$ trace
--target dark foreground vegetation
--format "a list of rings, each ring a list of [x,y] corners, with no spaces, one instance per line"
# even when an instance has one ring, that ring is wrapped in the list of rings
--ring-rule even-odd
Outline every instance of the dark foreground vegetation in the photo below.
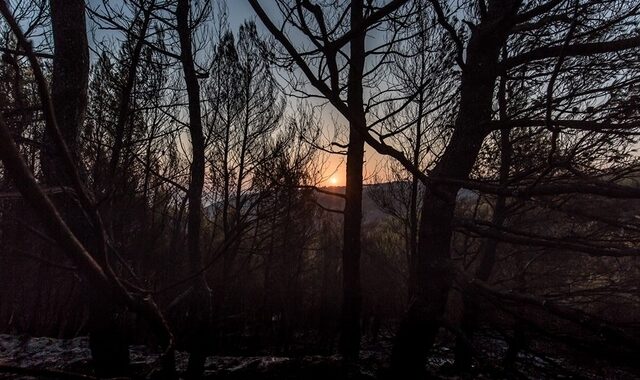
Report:
[[[640,123],[640,4],[630,0],[334,0],[206,1],[184,0],[0,0],[0,161],[0,375],[63,378],[251,379],[630,378],[640,376],[640,165],[638,154]],[[251,10],[242,23],[229,16]]]

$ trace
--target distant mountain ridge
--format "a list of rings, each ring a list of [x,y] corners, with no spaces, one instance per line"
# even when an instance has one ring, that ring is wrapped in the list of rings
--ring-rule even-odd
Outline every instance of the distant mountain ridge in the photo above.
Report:
[[[371,184],[365,184],[363,188],[363,223],[374,223],[389,217],[388,213],[378,204],[374,198],[376,192],[389,193],[400,191],[405,193],[408,199],[411,183],[407,181],[394,181],[392,182],[387,182]],[[340,197],[336,197],[329,194],[319,192],[315,192],[317,198],[317,202],[322,206],[334,210],[342,210],[344,207],[344,199]],[[458,194],[458,199],[463,200],[471,200],[476,199],[477,195],[474,191],[462,188]],[[345,186],[327,186],[318,188],[320,189],[340,194],[345,194]],[[390,203],[390,206],[398,208],[407,207],[399,203],[394,205]],[[387,197],[393,201],[395,197]]]

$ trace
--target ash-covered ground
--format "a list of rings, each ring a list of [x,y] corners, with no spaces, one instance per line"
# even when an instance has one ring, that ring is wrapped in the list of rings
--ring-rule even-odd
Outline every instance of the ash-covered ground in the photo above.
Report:
[[[485,351],[481,352],[482,357],[470,373],[457,373],[453,368],[453,350],[445,345],[437,346],[426,363],[431,378],[442,379],[630,379],[640,379],[640,372],[631,368],[618,368],[593,362],[580,362],[579,358],[552,358],[544,355],[527,352],[520,354],[515,368],[507,370],[501,367],[501,358],[506,348],[505,342],[497,339],[487,338],[482,347],[494,347],[491,352]],[[88,338],[61,339],[0,334],[0,379],[24,379],[47,378],[42,373],[37,376],[21,375],[11,372],[11,368],[44,369],[79,374],[91,375],[91,358]],[[339,356],[302,355],[298,356],[214,356],[208,358],[206,364],[205,379],[338,379],[346,375]],[[389,362],[391,340],[364,343],[359,366],[348,370],[348,379],[382,379]],[[130,349],[132,364],[132,379],[153,378],[157,370],[158,351],[139,345],[132,345]],[[186,352],[177,351],[177,371],[185,371],[188,356]]]

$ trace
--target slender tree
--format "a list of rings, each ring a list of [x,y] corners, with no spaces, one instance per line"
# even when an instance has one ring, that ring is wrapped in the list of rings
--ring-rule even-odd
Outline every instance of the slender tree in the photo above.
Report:
[[[337,10],[331,10],[309,1],[293,4],[283,1],[277,1],[282,13],[295,16],[289,20],[292,26],[300,29],[314,47],[309,51],[303,52],[294,43],[286,28],[280,29],[266,13],[258,1],[250,0],[251,5],[267,28],[281,44],[293,62],[300,67],[309,82],[339,111],[349,124],[349,140],[347,150],[347,164],[343,237],[343,299],[340,350],[347,362],[358,358],[360,346],[360,324],[362,299],[360,277],[360,264],[362,213],[362,195],[364,148],[363,132],[372,125],[367,121],[367,108],[363,83],[371,79],[372,72],[366,66],[366,55],[384,55],[391,45],[383,43],[372,48],[366,47],[365,40],[368,32],[383,24],[386,18],[402,5],[405,1],[393,1],[381,8],[356,0]],[[348,18],[349,22],[345,29],[341,21]],[[303,89],[301,94],[308,94]]]
[[[190,304],[192,320],[195,329],[192,333],[189,363],[186,377],[195,379],[201,377],[204,370],[204,363],[206,356],[206,335],[210,324],[212,309],[211,293],[202,269],[203,265],[201,249],[202,195],[204,186],[205,168],[205,142],[202,124],[200,89],[194,59],[192,44],[192,30],[190,17],[191,5],[189,0],[178,0],[176,11],[176,24],[180,45],[180,57],[187,91],[189,118],[189,128],[192,152],[188,195],[187,238],[188,250],[191,272],[195,274],[192,287],[193,299]]]

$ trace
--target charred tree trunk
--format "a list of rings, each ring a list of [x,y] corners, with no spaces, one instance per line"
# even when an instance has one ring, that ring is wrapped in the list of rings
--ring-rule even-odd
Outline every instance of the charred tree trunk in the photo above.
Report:
[[[181,60],[188,96],[189,126],[192,148],[192,161],[190,171],[190,183],[188,191],[187,244],[191,273],[198,274],[194,278],[188,303],[188,348],[190,354],[186,377],[190,379],[197,379],[202,377],[206,355],[207,336],[209,332],[212,308],[211,301],[211,293],[202,269],[203,265],[200,249],[200,243],[202,211],[202,194],[204,185],[205,163],[205,145],[201,117],[200,90],[194,63],[190,22],[189,18],[190,10],[190,0],[179,0],[177,4],[176,15],[181,53]]]
[[[364,63],[365,34],[357,31],[351,41],[351,62],[349,68],[348,106],[352,114],[350,118],[350,128],[347,158],[343,240],[343,297],[340,344],[340,351],[345,361],[350,362],[356,361],[359,356],[361,332],[360,325],[362,298],[360,271],[361,239],[363,175],[364,149],[364,139],[356,128],[366,128],[366,120],[363,105],[363,90],[361,84],[363,79]],[[351,5],[351,30],[359,30],[363,20],[363,0],[354,0]],[[360,126],[352,125],[356,123]]]
[[[409,249],[407,262],[411,271],[415,267],[412,263],[413,259],[416,257],[418,248],[418,223],[419,219],[418,214],[418,209],[419,183],[419,179],[415,174],[412,177],[410,193],[409,228]],[[420,157],[422,130],[422,125],[424,110],[424,94],[421,89],[418,101],[418,113],[416,123],[416,140],[413,152],[412,162],[416,167],[420,167]]]
[[[51,95],[56,120],[63,138],[73,158],[78,159],[78,141],[86,111],[89,68],[89,57],[85,15],[85,3],[81,0],[64,1],[60,0],[51,0],[50,5],[54,47],[53,72]],[[119,325],[118,316],[124,314],[120,306],[104,300],[95,290],[89,289],[86,295],[87,303],[90,310],[90,345],[94,366],[98,374],[108,376],[124,375],[128,372],[130,360],[126,335]],[[62,154],[54,144],[51,136],[47,133],[42,164],[44,181],[50,185],[70,186],[70,177],[63,163]],[[83,214],[76,203],[68,199],[58,199],[53,201],[64,211],[63,217],[75,235],[92,251],[96,244],[95,233],[88,227]]]
[[[467,338],[466,342],[459,336],[456,342],[455,361],[456,367],[461,370],[470,370],[472,363],[472,347],[469,347],[468,342],[472,342],[472,336],[477,327],[479,310],[472,296],[463,294],[463,317],[460,328]],[[485,240],[480,253],[481,257],[475,273],[475,278],[485,282],[489,279],[493,270],[497,252],[498,240],[490,238]],[[511,151],[510,130],[502,130],[500,134],[500,157],[499,182],[502,187],[507,186],[511,164]],[[497,195],[492,218],[492,223],[497,226],[502,226],[507,216],[506,195]],[[507,121],[506,102],[506,78],[501,77],[498,92],[498,100],[500,120]]]
[[[450,242],[452,235],[452,226],[457,194],[461,187],[456,185],[432,185],[426,189],[424,194],[418,240],[418,250],[413,261],[414,269],[410,274],[410,302],[407,314],[400,327],[392,355],[392,370],[404,378],[419,378],[424,375],[424,359],[435,341],[445,309],[453,277],[450,254]],[[488,130],[487,125],[491,118],[495,82],[498,72],[498,62],[500,50],[506,39],[510,17],[514,16],[520,1],[514,0],[505,4],[501,1],[490,2],[485,16],[480,24],[473,30],[466,52],[467,61],[463,68],[460,92],[460,106],[451,139],[442,157],[431,173],[433,177],[460,180],[468,179]]]
[[[360,328],[360,320],[362,299],[360,277],[361,229],[362,207],[362,184],[364,141],[357,132],[351,129],[349,147],[347,155],[347,172],[344,216],[342,269],[343,275],[343,294],[340,351],[346,361],[356,361],[359,354],[361,333]]]
[[[56,119],[64,140],[74,159],[78,159],[78,142],[80,131],[84,122],[87,105],[87,98],[89,67],[89,55],[85,16],[85,2],[81,0],[50,0],[50,7],[54,47],[54,51],[51,96]],[[45,134],[45,151],[42,157],[42,172],[44,182],[49,185],[67,185],[70,181],[62,163],[61,152],[56,147],[50,134]]]
[[[422,144],[423,124],[425,116],[425,87],[424,89],[427,66],[427,57],[425,53],[428,48],[426,41],[421,37],[420,44],[422,52],[420,58],[419,90],[417,102],[418,106],[415,129],[416,135],[411,158],[413,165],[417,168],[421,168],[421,156]],[[420,181],[417,175],[413,174],[411,182],[409,212],[409,224],[409,248],[407,262],[410,271],[413,268],[412,261],[417,254],[418,244],[419,212],[418,214]],[[424,16],[423,3],[419,3],[418,8],[420,29],[422,33],[427,33],[424,25],[425,21]]]

